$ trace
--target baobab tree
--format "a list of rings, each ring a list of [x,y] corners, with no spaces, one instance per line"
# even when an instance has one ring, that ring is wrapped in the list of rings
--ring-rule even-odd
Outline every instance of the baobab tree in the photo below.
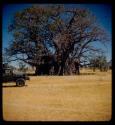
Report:
[[[74,59],[78,59],[81,62],[87,58],[88,58],[89,54],[89,52],[94,51],[98,51],[93,44],[93,43],[98,42],[104,43],[108,40],[107,39],[105,31],[101,28],[96,21],[96,18],[92,13],[85,9],[68,8],[64,8],[64,5],[52,5],[50,6],[33,6],[16,13],[14,16],[12,24],[9,27],[9,32],[13,32],[13,39],[6,50],[6,51],[10,58],[11,59],[24,61],[24,62],[36,67],[37,70],[39,70],[42,64],[43,69],[45,65],[48,69],[46,70],[50,70],[53,66],[54,68],[56,76],[57,75],[63,75],[67,68],[69,72],[69,64],[70,66],[72,62],[73,64]],[[48,60],[50,61],[45,61],[45,57],[53,57]],[[41,67],[41,71],[43,70]]]

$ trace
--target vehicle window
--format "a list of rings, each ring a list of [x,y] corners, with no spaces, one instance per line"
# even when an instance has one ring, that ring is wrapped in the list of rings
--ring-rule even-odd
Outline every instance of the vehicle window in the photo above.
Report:
[[[9,70],[5,70],[6,75],[7,74],[10,74],[12,72]]]

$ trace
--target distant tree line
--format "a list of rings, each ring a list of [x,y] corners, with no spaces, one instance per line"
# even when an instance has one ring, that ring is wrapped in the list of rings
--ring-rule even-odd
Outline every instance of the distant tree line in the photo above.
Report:
[[[109,63],[111,62],[107,62],[106,57],[102,55],[101,56],[95,57],[90,60],[90,67],[94,68],[93,69],[94,72],[97,68],[98,69],[102,72],[103,71],[107,71],[112,68],[112,64]]]

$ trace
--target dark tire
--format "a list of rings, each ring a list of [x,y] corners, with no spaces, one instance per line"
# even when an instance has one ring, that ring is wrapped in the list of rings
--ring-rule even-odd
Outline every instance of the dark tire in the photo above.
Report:
[[[22,78],[16,80],[16,86],[19,86],[20,87],[25,85],[25,83],[24,79],[20,79]]]

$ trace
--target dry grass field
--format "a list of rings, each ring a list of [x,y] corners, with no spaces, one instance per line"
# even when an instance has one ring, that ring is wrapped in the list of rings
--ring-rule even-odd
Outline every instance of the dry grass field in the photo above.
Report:
[[[78,75],[68,76],[31,76],[29,81],[26,82],[27,85],[23,87],[15,87],[15,83],[3,83],[3,116],[4,120],[9,121],[108,121],[111,119],[112,109],[112,90],[111,73],[110,71],[108,72],[97,72],[94,74],[89,75],[85,75],[85,74],[77,76]],[[92,72],[88,70],[81,70],[82,73],[87,72]]]

